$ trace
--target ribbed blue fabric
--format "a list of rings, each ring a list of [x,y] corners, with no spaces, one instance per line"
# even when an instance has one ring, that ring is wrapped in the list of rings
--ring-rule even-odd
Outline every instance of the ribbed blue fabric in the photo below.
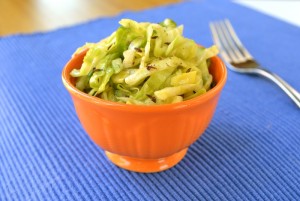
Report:
[[[47,33],[39,33],[28,35],[17,35],[0,38],[0,200],[61,200],[185,200],[300,200],[300,111],[281,90],[269,81],[259,77],[242,75],[228,72],[228,80],[221,97],[213,120],[203,136],[191,146],[185,158],[172,169],[160,173],[150,174],[143,174],[131,172],[118,168],[108,161],[102,150],[92,142],[82,128],[75,113],[71,99],[61,81],[61,70],[77,47],[88,41],[95,42],[108,35],[118,27],[118,21],[122,18],[130,18],[140,21],[158,22],[167,17],[172,18],[180,24],[185,24],[185,36],[195,39],[198,43],[208,46],[212,44],[208,21],[229,18],[243,41],[253,55],[265,66],[280,75],[300,91],[300,64],[298,47],[300,47],[300,29],[230,2],[213,1],[185,2],[138,12],[127,12],[115,17],[99,19],[76,26],[62,29]]]

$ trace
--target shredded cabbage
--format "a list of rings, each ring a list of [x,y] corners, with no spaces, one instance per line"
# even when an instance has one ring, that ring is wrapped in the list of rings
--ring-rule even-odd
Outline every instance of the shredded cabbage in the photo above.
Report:
[[[210,64],[209,59],[218,54],[218,50],[215,45],[207,48],[197,45],[194,41],[183,36],[183,26],[177,26],[173,20],[167,19],[160,23],[141,23],[128,19],[123,19],[119,22],[121,26],[113,33],[108,37],[97,43],[89,43],[77,49],[75,54],[88,47],[86,55],[80,68],[71,71],[71,76],[76,77],[76,87],[80,90],[91,95],[107,100],[129,104],[146,105],[175,103],[190,99],[200,95],[208,91],[211,87],[213,78],[208,69]]]

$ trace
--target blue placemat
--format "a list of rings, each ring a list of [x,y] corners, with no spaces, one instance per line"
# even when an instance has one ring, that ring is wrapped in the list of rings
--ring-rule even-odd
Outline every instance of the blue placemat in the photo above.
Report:
[[[71,99],[61,82],[61,70],[75,49],[88,41],[94,42],[108,35],[118,27],[118,21],[122,18],[131,18],[135,20],[158,22],[169,16],[180,24],[185,24],[185,36],[195,39],[199,43],[207,46],[212,44],[208,22],[216,19],[229,18],[247,47],[262,64],[280,75],[300,91],[300,64],[298,47],[300,47],[300,29],[293,26],[227,1],[212,1],[186,2],[152,9],[140,12],[127,12],[117,17],[100,19],[87,23],[47,33],[38,33],[30,35],[17,35],[0,38],[0,196],[0,200],[152,200],[300,200],[300,115],[299,110],[280,89],[267,80],[257,77],[250,77],[229,72],[227,84],[223,92],[214,118],[204,135],[192,145],[182,162],[170,170],[154,174],[141,174],[126,171],[115,166],[107,160],[101,149],[94,144],[83,130],[76,116]]]

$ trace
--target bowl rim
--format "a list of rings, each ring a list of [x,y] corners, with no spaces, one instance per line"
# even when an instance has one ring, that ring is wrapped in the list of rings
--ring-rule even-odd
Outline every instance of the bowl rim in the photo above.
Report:
[[[74,64],[72,67],[72,61],[79,57],[84,57],[87,51],[88,50],[84,50],[72,56],[72,57],[64,67],[62,73],[62,80],[65,87],[69,92],[73,97],[73,95],[79,98],[92,104],[101,105],[101,107],[111,108],[116,110],[120,110],[144,112],[166,111],[182,109],[189,107],[193,107],[211,99],[220,93],[226,82],[227,78],[227,71],[225,63],[217,56],[212,57],[211,59],[216,61],[221,69],[222,75],[218,83],[211,89],[205,93],[197,97],[177,103],[156,105],[133,105],[104,100],[100,98],[89,95],[81,91],[74,86],[68,78],[70,78],[69,72],[71,71],[70,68],[74,69]]]

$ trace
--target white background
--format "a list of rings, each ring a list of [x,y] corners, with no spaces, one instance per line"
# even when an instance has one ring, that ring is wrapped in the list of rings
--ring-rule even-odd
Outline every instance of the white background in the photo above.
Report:
[[[300,0],[249,0],[234,0],[233,2],[237,3],[244,6],[248,7],[261,12],[282,20],[297,26],[300,27]]]

